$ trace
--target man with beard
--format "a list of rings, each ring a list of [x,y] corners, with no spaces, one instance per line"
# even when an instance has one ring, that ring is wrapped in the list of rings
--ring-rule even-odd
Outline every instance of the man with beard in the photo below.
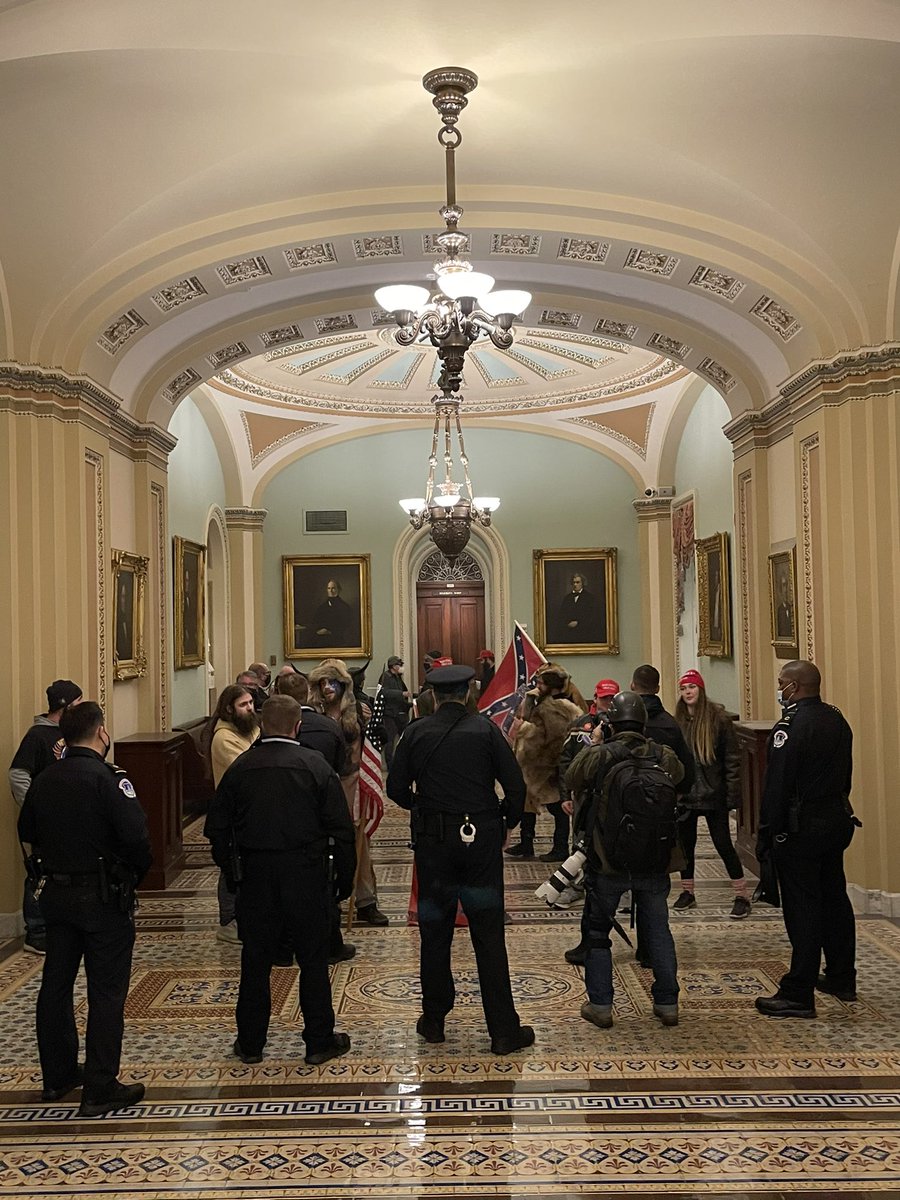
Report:
[[[207,727],[211,732],[209,751],[214,784],[217,788],[222,777],[232,762],[249,748],[257,738],[258,724],[253,695],[249,688],[239,683],[225,688],[219,696],[216,707]],[[228,891],[224,874],[220,871],[218,886],[219,927],[216,933],[216,939],[225,943],[240,944],[240,936],[236,921],[234,894]]]

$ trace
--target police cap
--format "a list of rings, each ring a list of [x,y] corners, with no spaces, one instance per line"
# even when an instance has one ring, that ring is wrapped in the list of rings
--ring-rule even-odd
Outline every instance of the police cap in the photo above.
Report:
[[[451,665],[437,668],[427,673],[425,678],[428,685],[432,687],[438,692],[459,690],[476,676],[473,668],[462,665]]]

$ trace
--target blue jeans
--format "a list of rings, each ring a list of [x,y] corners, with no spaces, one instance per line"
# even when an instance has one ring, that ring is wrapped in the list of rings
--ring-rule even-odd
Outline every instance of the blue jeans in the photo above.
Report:
[[[635,901],[637,934],[642,956],[651,962],[654,976],[651,992],[655,1003],[659,1005],[676,1005],[679,991],[675,948],[670,929],[667,899],[670,891],[670,878],[664,874],[635,875],[590,873],[587,877],[590,900],[590,923],[589,946],[585,964],[585,982],[590,1002],[600,1005],[610,1005],[613,1000],[613,983],[610,933],[613,929],[612,920],[618,908],[622,894],[630,888]]]

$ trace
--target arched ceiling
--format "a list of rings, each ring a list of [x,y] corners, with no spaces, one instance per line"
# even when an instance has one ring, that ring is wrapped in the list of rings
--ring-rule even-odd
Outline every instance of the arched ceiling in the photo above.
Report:
[[[474,69],[481,79],[460,122],[459,189],[473,258],[506,283],[535,293],[521,332],[541,339],[549,330],[631,346],[634,364],[661,354],[719,389],[733,413],[765,403],[782,381],[814,358],[895,338],[900,158],[893,149],[900,120],[900,11],[882,0],[716,5],[709,0],[637,0],[625,7],[578,0],[556,7],[530,0],[447,15],[430,5],[385,8],[354,0],[329,9],[283,0],[157,0],[151,5],[123,0],[0,0],[0,344],[0,356],[81,372],[109,387],[136,416],[165,425],[179,399],[224,370],[249,378],[261,371],[260,354],[353,331],[381,337],[371,293],[382,282],[422,280],[432,258],[428,236],[438,232],[443,170],[435,113],[419,83],[426,70],[452,62]],[[489,364],[484,377],[469,368],[467,382],[487,395],[506,393]],[[532,371],[522,397],[553,390]],[[355,399],[403,389],[374,388],[364,374]]]

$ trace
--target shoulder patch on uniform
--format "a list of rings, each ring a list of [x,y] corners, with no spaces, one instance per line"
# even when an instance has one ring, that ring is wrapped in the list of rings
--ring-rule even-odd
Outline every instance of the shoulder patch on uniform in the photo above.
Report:
[[[120,791],[130,798],[136,798],[136,792],[130,780],[126,777],[121,780],[118,785]]]
[[[773,744],[775,749],[781,749],[788,740],[788,734],[785,730],[779,729],[774,733]]]

